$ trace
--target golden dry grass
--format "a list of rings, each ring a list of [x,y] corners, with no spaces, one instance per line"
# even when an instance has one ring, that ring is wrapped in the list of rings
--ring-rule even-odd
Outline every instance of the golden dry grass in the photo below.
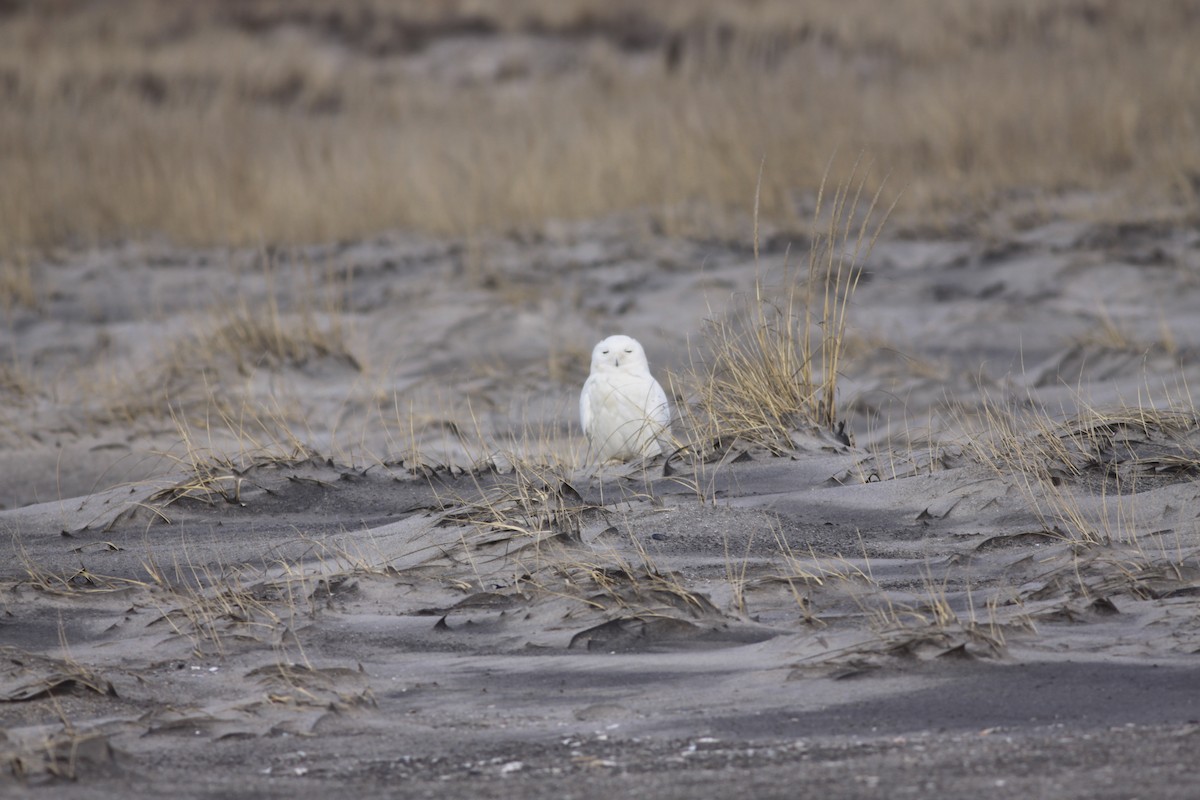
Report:
[[[708,230],[747,206],[763,158],[762,217],[779,225],[803,227],[807,202],[831,153],[866,151],[903,192],[909,221],[944,224],[1011,194],[1102,189],[1084,213],[1153,208],[1194,215],[1200,178],[1199,11],[1191,0],[1136,4],[1113,0],[998,0],[984,4],[853,2],[674,2],[654,3],[527,0],[507,3],[217,2],[197,5],[141,0],[91,4],[67,1],[7,5],[0,39],[0,249],[162,234],[183,242],[257,243],[331,240],[399,226],[455,235],[639,208],[675,231]]]
[[[285,308],[274,284],[273,267],[269,264],[265,268],[268,295],[262,300],[250,300],[241,294],[230,305],[214,308],[209,329],[202,331],[193,339],[180,345],[173,361],[177,368],[194,373],[205,369],[214,370],[223,359],[229,360],[240,375],[246,375],[263,366],[284,366],[301,367],[310,361],[326,359],[336,360],[357,371],[362,368],[349,346],[342,298],[337,293],[339,286],[320,288],[312,275],[305,275],[290,307]]]
[[[861,196],[870,175],[856,164],[848,181],[830,190],[831,197],[825,198],[826,182],[822,178],[813,215],[813,227],[820,231],[810,242],[805,274],[790,267],[780,286],[769,286],[760,271],[752,295],[729,315],[707,321],[703,366],[680,381],[694,387],[700,439],[745,439],[778,450],[791,450],[791,433],[812,426],[833,431],[837,423],[837,388],[851,298],[857,286],[862,267],[891,211],[875,215],[880,194],[868,199]],[[754,252],[758,258],[757,207]]]
[[[1168,398],[1156,406],[1148,394],[1136,405],[1096,408],[1081,400],[1078,414],[1056,414],[1033,401],[1015,408],[1003,407],[986,397],[977,422],[970,424],[963,451],[1020,489],[1047,532],[1074,544],[1093,545],[1125,544],[1140,547],[1139,537],[1144,533],[1136,519],[1137,491],[1153,487],[1157,478],[1183,482],[1200,471],[1200,451],[1195,442],[1200,416],[1190,398]],[[1085,504],[1080,497],[1090,494],[1099,497],[1100,503]]]

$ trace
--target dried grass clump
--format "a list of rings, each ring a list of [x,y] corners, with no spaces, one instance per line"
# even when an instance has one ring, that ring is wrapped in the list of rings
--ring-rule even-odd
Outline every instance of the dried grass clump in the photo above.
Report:
[[[579,538],[585,514],[597,508],[585,502],[578,492],[563,476],[525,467],[513,473],[512,480],[505,480],[486,487],[475,482],[480,494],[476,499],[456,495],[443,501],[446,512],[444,521],[471,525],[483,532],[504,532],[516,536],[534,536],[547,535]]]
[[[986,431],[972,439],[969,450],[977,459],[1005,474],[1021,474],[1056,484],[1080,479],[1089,473],[1112,479],[1131,491],[1139,473],[1147,475],[1194,472],[1200,470],[1200,414],[1192,407],[1121,407],[1110,409],[1086,408],[1080,413],[1060,421],[1037,409],[1024,413],[1006,412],[989,405],[984,412]]]
[[[11,259],[0,259],[0,309],[6,313],[21,307],[32,309],[37,307],[39,299],[34,277],[34,270],[27,253]]]
[[[0,703],[24,703],[47,699],[60,720],[58,724],[0,729],[0,783],[5,772],[17,780],[77,779],[81,768],[110,763],[114,755],[105,735],[78,730],[65,713],[58,699],[61,694],[78,691],[112,698],[118,695],[111,682],[95,670],[67,655],[63,658],[51,657],[5,645],[0,647]],[[60,628],[60,645],[67,650]]]
[[[561,465],[546,465],[514,458],[509,472],[501,475],[492,464],[472,470],[458,480],[470,483],[470,489],[457,488],[454,482],[445,484],[445,490],[434,488],[443,511],[438,524],[466,528],[459,535],[459,551],[472,572],[474,582],[482,585],[484,574],[492,570],[509,571],[515,567],[518,573],[534,573],[545,564],[578,557],[573,552],[580,543],[585,522],[589,516],[603,512],[602,508],[586,501],[572,484],[567,468]]]
[[[215,372],[223,365],[231,363],[241,375],[250,375],[258,368],[303,367],[311,362],[330,359],[341,362],[355,370],[361,370],[361,365],[351,350],[348,340],[350,333],[345,316],[345,286],[332,276],[321,287],[312,271],[305,269],[299,279],[288,278],[295,286],[277,286],[278,266],[269,259],[262,266],[266,287],[265,296],[253,299],[239,293],[235,302],[213,308],[195,338],[178,345],[172,356],[172,367],[181,373],[193,375],[201,371]]]
[[[1077,414],[1058,420],[1043,408],[1005,409],[986,401],[978,422],[967,437],[963,451],[1007,480],[1015,480],[1048,531],[1076,544],[1137,543],[1140,533],[1136,520],[1135,505],[1138,492],[1158,486],[1192,480],[1200,471],[1200,413],[1190,404],[1161,407],[1145,405],[1100,409],[1086,406]]]
[[[747,440],[780,452],[792,449],[792,432],[812,427],[841,434],[836,407],[839,370],[845,346],[850,302],[866,260],[891,210],[876,224],[871,223],[880,199],[876,190],[864,212],[859,212],[867,178],[857,162],[849,178],[835,189],[827,219],[822,219],[826,184],[823,178],[813,215],[815,234],[809,247],[807,276],[788,275],[781,286],[769,286],[760,272],[756,277],[754,292],[735,313],[707,322],[702,367],[684,381],[695,385],[695,409],[702,440]],[[757,229],[753,248],[757,265],[759,253]]]
[[[296,616],[295,598],[285,598],[284,603],[274,603],[236,570],[214,571],[211,567],[177,563],[169,570],[149,559],[143,563],[147,576],[148,601],[161,615],[149,625],[164,622],[178,635],[187,639],[197,655],[214,655],[224,657],[235,643],[266,644],[281,648],[289,631],[287,622]]]
[[[116,696],[116,692],[111,683],[92,669],[72,659],[57,659],[25,651],[15,647],[5,645],[0,647],[0,701],[10,702],[25,701],[48,696],[67,689],[77,688],[107,696]]]
[[[606,621],[579,632],[572,637],[569,647],[611,649],[615,643],[624,648],[641,637],[687,636],[697,631],[697,625],[726,619],[706,595],[687,588],[678,576],[660,571],[649,562],[638,566],[619,561],[566,564],[558,565],[535,577],[532,583],[538,590],[557,596],[567,597],[581,604],[581,612],[571,616],[600,614]]]
[[[166,420],[202,432],[211,442],[214,428],[224,427],[226,432],[275,439],[286,436],[291,454],[295,438],[285,433],[284,419],[299,416],[283,412],[284,397],[267,381],[292,369],[309,375],[330,368],[362,373],[363,367],[351,340],[355,334],[346,314],[346,283],[331,273],[322,276],[293,264],[277,265],[268,259],[260,268],[262,279],[239,282],[231,299],[214,298],[210,304],[194,312],[162,338],[121,344],[117,355],[104,354],[78,372],[68,390],[85,423],[156,427]],[[22,389],[19,370],[0,365],[0,394],[6,389],[6,377],[12,376],[15,389]]]
[[[0,396],[5,396],[8,401],[13,403],[29,397],[37,389],[33,378],[25,367],[15,362],[9,363],[0,363]]]
[[[202,351],[217,359],[223,354],[229,356],[240,374],[247,375],[262,367],[302,367],[310,362],[333,357],[358,370],[358,362],[346,347],[342,331],[335,325],[327,327],[320,326],[313,318],[284,321],[273,313],[265,318],[243,307],[229,315],[223,324],[202,338],[196,345]]]
[[[62,730],[48,734],[38,742],[20,742],[10,746],[4,733],[0,731],[0,770],[7,772],[16,780],[29,781],[52,779],[76,781],[85,769],[110,764],[114,758],[114,752],[107,735],[92,733],[80,733],[66,723]]]

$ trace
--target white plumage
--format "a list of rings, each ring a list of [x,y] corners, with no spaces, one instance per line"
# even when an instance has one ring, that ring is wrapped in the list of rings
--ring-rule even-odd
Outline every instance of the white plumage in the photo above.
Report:
[[[616,334],[601,341],[593,349],[590,375],[584,385],[580,399],[580,412],[582,427],[588,439],[590,457],[599,463],[653,456],[662,453],[662,440],[669,436],[670,410],[665,392],[650,373],[644,349],[634,338]]]

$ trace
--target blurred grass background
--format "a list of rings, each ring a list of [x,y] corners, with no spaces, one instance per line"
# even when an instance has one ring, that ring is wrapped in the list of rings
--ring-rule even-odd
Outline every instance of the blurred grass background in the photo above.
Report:
[[[669,233],[727,233],[731,212],[747,214],[763,162],[762,219],[785,229],[805,225],[813,193],[832,154],[868,154],[876,177],[904,193],[894,224],[936,229],[960,224],[1008,199],[1086,193],[1080,214],[1195,219],[1200,201],[1200,3],[1195,0],[990,0],[984,4],[921,0],[538,0],[409,2],[374,0],[106,0],[8,0],[0,4],[0,253],[160,235],[182,244],[298,243],[347,239],[396,228],[459,236],[638,209]]]

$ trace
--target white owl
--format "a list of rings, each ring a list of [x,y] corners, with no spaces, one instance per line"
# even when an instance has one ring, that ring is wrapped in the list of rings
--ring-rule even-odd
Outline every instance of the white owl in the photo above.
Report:
[[[670,434],[670,410],[665,392],[650,373],[644,349],[634,338],[615,334],[598,343],[593,350],[590,375],[584,385],[580,399],[581,424],[588,440],[590,457],[599,463],[653,456],[662,453],[661,441]]]

